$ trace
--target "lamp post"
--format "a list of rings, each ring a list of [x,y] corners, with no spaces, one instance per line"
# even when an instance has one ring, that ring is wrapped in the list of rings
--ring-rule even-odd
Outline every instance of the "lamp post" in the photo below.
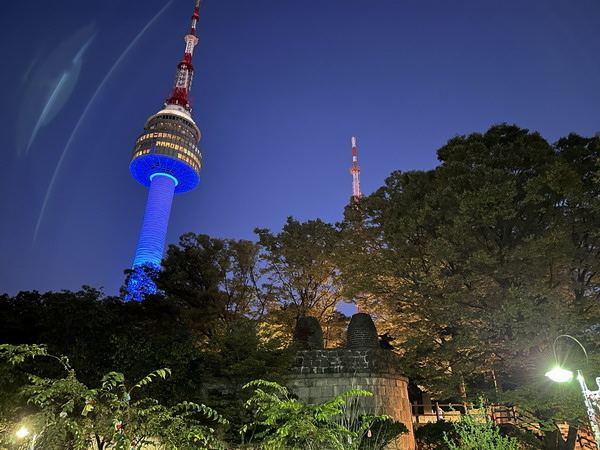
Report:
[[[598,405],[598,401],[600,398],[600,377],[596,378],[596,382],[599,388],[598,390],[594,391],[589,390],[587,386],[581,369],[577,369],[577,379],[580,385],[590,424],[595,438],[596,444],[600,449],[600,429],[595,409]],[[557,366],[545,374],[550,380],[557,382],[569,382],[573,377],[573,372],[565,369],[559,366]],[[557,362],[556,353],[556,342],[559,338],[564,337],[572,339],[582,348],[587,360],[588,356],[586,351],[582,344],[575,338],[569,335],[560,335],[554,340],[553,347],[555,359]]]
[[[25,438],[31,434],[30,430],[25,427],[21,427],[20,429],[15,432],[16,437],[20,439],[21,439]],[[38,436],[38,434],[37,433],[32,436],[27,449],[31,450],[35,448],[35,442]]]

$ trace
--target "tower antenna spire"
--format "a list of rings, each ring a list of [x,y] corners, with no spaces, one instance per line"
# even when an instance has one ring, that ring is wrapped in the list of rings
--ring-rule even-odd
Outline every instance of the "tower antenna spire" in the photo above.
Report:
[[[357,151],[357,138],[353,135],[351,139],[352,153],[352,167],[350,168],[350,172],[352,175],[352,199],[356,204],[362,196],[360,189],[360,184],[359,175],[361,171],[359,164],[358,166]]]
[[[168,105],[178,105],[190,112],[191,106],[188,97],[189,92],[191,91],[194,69],[192,62],[193,51],[198,42],[196,35],[196,28],[199,18],[199,12],[201,5],[201,0],[196,0],[194,11],[191,17],[191,28],[189,33],[184,37],[185,45],[184,57],[178,65],[172,92],[166,102]]]

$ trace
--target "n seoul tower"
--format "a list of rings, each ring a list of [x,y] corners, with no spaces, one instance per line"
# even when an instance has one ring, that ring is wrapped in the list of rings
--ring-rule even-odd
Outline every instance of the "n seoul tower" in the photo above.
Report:
[[[202,134],[191,116],[191,108],[188,96],[191,88],[194,69],[191,62],[194,48],[198,41],[196,32],[201,0],[196,0],[193,14],[191,18],[191,31],[184,37],[185,49],[183,60],[178,64],[172,92],[161,110],[147,119],[143,134],[136,140],[132,158],[129,168],[132,175],[139,183],[149,188],[147,203],[134,261],[128,283],[126,300],[142,300],[146,294],[157,292],[152,273],[160,269],[169,217],[174,193],[188,192],[197,186],[202,162],[202,153],[198,146]]]

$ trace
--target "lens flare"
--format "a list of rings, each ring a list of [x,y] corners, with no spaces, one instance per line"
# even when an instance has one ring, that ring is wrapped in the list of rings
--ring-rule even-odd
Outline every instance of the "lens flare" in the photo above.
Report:
[[[544,375],[553,381],[558,382],[566,382],[570,381],[573,377],[573,372],[562,368],[557,366]]]

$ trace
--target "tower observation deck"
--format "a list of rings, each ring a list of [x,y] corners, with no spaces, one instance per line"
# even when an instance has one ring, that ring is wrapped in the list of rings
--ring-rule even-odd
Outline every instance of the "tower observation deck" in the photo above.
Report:
[[[194,69],[191,63],[193,50],[198,41],[195,35],[201,0],[196,0],[190,31],[184,38],[186,44],[183,60],[179,63],[172,92],[161,110],[147,119],[144,130],[135,143],[132,159],[129,167],[132,175],[139,183],[149,188],[147,203],[131,274],[128,279],[126,300],[142,300],[146,294],[155,293],[154,274],[160,269],[169,217],[174,193],[188,192],[197,186],[202,162],[202,153],[198,146],[202,134],[191,116],[191,107],[188,97],[191,87]]]

